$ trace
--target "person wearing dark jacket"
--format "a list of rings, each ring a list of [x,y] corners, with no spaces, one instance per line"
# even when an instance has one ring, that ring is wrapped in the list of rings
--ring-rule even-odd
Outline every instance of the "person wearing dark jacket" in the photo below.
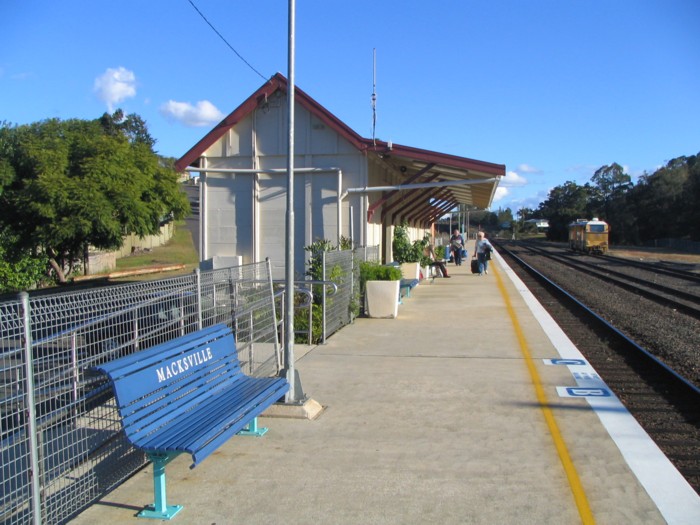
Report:
[[[462,236],[459,231],[459,229],[455,228],[453,234],[450,238],[450,248],[454,256],[454,261],[457,266],[460,266],[462,261],[462,251],[464,247],[464,240]]]

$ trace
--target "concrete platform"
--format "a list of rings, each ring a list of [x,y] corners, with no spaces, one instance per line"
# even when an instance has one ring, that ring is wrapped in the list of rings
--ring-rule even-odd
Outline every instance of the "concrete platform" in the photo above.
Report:
[[[188,457],[181,456],[167,467],[168,503],[185,505],[173,522],[205,524],[517,524],[569,524],[580,523],[623,524],[700,524],[700,499],[651,442],[585,361],[507,267],[495,260],[487,277],[470,275],[468,265],[447,267],[453,277],[419,285],[401,304],[398,319],[359,319],[296,361],[305,393],[326,408],[316,419],[260,418],[269,431],[263,438],[235,437],[193,471]],[[147,467],[71,522],[77,524],[113,524],[139,521],[134,515],[153,500],[151,468]]]

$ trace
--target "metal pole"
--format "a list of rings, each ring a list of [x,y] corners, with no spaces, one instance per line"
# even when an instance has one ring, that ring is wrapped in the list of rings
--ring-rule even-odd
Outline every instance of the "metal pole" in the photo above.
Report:
[[[277,358],[278,370],[282,370],[282,359],[280,353],[278,329],[278,320],[275,311],[275,294],[272,277],[271,261],[269,257],[266,257],[265,262],[268,280],[271,296],[270,295],[272,315],[275,328],[274,331],[274,342],[275,354]]]
[[[33,360],[29,295],[25,292],[20,292],[19,297],[21,304],[23,321],[24,375],[24,404],[25,408],[30,465],[30,494],[32,514],[32,523],[38,525],[43,524],[41,498],[41,473],[39,456],[41,451],[38,434],[37,423]]]
[[[197,305],[197,326],[200,331],[203,327],[202,300],[201,272],[200,268],[196,268],[194,274],[196,283]],[[214,310],[214,315],[216,315],[216,286],[213,286]]]
[[[349,223],[350,245],[350,249],[353,250],[355,249],[354,226],[354,215],[353,206],[349,206]]]
[[[340,250],[340,246],[342,234],[342,200],[341,196],[342,186],[342,171],[338,169],[337,178],[337,237],[337,249]]]
[[[286,280],[285,287],[286,291],[285,298],[286,305],[285,310],[285,329],[286,375],[290,388],[286,396],[286,402],[297,402],[295,387],[294,338],[294,197],[294,121],[295,87],[294,63],[295,47],[295,0],[289,0],[288,17],[288,120],[287,197],[286,224],[286,237],[285,276]]]
[[[199,188],[200,201],[199,205],[200,209],[199,234],[200,247],[199,252],[199,260],[204,261],[208,259],[208,218],[207,175],[206,171],[200,171]],[[208,163],[207,158],[203,156],[200,160],[200,167],[206,168]]]
[[[322,344],[326,344],[326,334],[327,336],[326,327],[327,306],[326,301],[327,298],[326,293],[326,287],[323,283],[322,288]],[[326,281],[328,277],[326,274],[326,256],[327,252],[323,251],[322,254],[322,280]]]

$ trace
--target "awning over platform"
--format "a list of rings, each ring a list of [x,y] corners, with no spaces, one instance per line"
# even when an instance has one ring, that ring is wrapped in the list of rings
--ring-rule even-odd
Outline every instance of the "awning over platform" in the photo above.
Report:
[[[372,199],[368,212],[368,219],[379,210],[382,214],[382,219],[392,216],[391,222],[396,223],[404,221],[430,223],[459,205],[465,205],[475,209],[484,209],[489,208],[501,177],[505,175],[505,166],[467,158],[378,141],[367,141],[367,153],[378,156],[380,162],[388,164],[391,170],[400,174],[402,181],[394,188],[386,189],[378,200]]]

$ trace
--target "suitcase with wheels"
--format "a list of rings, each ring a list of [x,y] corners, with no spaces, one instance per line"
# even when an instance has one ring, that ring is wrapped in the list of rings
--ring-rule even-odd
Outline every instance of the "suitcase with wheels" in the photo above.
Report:
[[[478,264],[478,260],[476,259],[472,259],[471,262],[471,272],[474,274],[478,274],[479,272]]]

